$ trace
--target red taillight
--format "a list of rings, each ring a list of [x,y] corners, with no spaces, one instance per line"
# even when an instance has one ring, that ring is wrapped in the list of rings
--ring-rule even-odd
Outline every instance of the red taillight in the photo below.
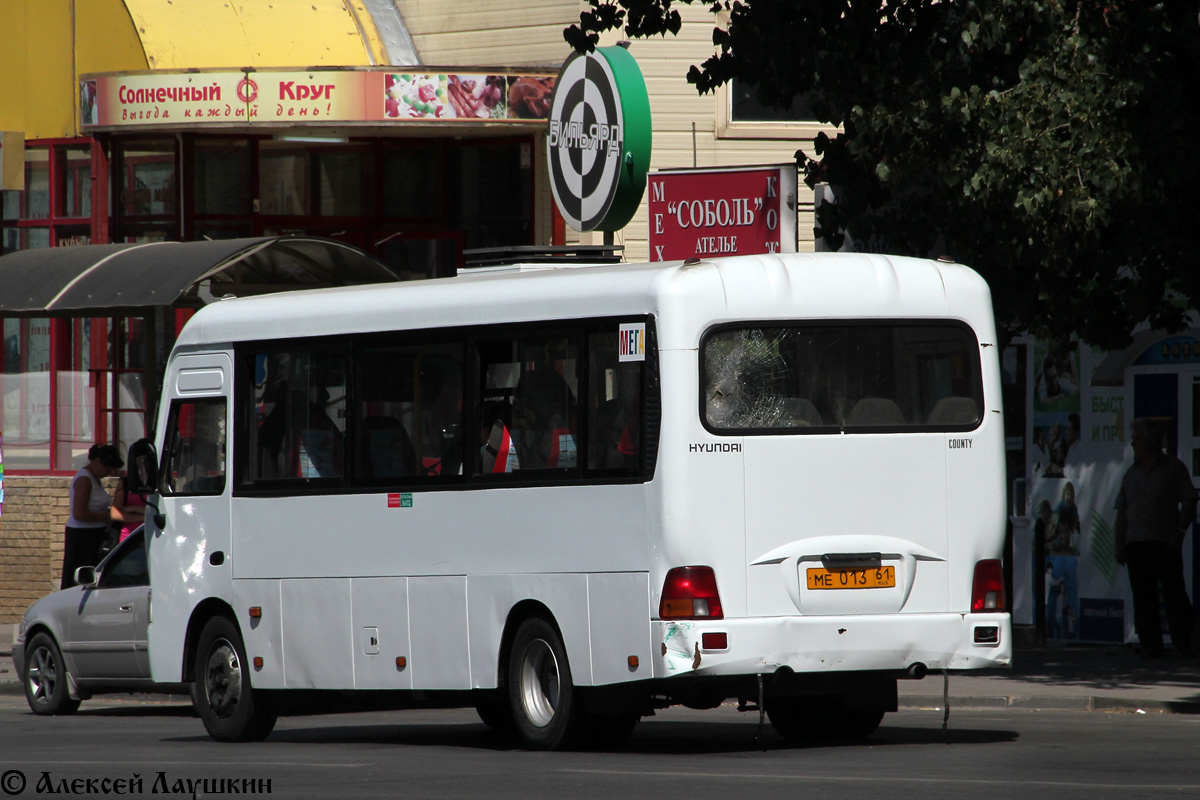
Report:
[[[670,619],[723,619],[723,613],[713,569],[705,566],[675,567],[668,572],[665,580],[660,605],[660,618],[665,620]]]
[[[1002,564],[1000,560],[985,560],[977,563],[974,574],[971,607],[972,612],[1001,611],[1005,610],[1006,602]]]

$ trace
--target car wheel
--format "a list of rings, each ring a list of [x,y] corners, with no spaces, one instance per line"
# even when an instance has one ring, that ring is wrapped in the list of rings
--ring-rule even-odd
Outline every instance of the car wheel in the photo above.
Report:
[[[252,688],[243,642],[236,624],[226,617],[216,616],[207,621],[200,635],[194,670],[193,704],[211,737],[223,742],[258,741],[266,738],[274,728],[277,717],[268,697],[262,692]]]
[[[514,733],[522,744],[532,749],[551,750],[564,746],[573,732],[577,701],[564,645],[553,625],[541,618],[533,617],[523,621],[515,633],[508,667],[507,682]]]
[[[25,695],[32,712],[41,715],[59,715],[75,713],[81,702],[69,696],[67,671],[59,646],[48,633],[38,633],[28,642],[25,660]]]

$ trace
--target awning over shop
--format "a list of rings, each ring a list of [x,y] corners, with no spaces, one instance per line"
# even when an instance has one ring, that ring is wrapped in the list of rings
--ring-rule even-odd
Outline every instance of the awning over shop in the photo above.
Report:
[[[288,290],[388,282],[400,280],[383,262],[346,243],[311,237],[270,237],[190,242],[94,245],[19,251],[0,257],[0,316],[128,316],[144,314],[151,308],[166,306],[195,308],[227,295],[244,296]]]

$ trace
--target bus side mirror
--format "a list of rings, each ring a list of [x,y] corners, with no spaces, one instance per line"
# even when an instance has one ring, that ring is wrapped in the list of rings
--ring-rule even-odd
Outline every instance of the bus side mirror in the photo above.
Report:
[[[130,491],[143,495],[154,493],[158,491],[158,460],[154,445],[149,439],[140,439],[131,445],[128,452],[129,467],[127,471],[127,483]]]

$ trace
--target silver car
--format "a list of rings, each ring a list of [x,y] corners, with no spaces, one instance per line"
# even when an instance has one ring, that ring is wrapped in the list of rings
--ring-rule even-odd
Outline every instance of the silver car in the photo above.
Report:
[[[20,623],[12,653],[16,672],[24,687],[29,707],[37,714],[71,714],[92,694],[123,691],[170,691],[178,688],[151,684],[147,648],[147,630],[150,587],[143,531],[140,526],[113,550],[97,567],[80,567],[75,578],[82,584],[41,598],[30,606]]]

